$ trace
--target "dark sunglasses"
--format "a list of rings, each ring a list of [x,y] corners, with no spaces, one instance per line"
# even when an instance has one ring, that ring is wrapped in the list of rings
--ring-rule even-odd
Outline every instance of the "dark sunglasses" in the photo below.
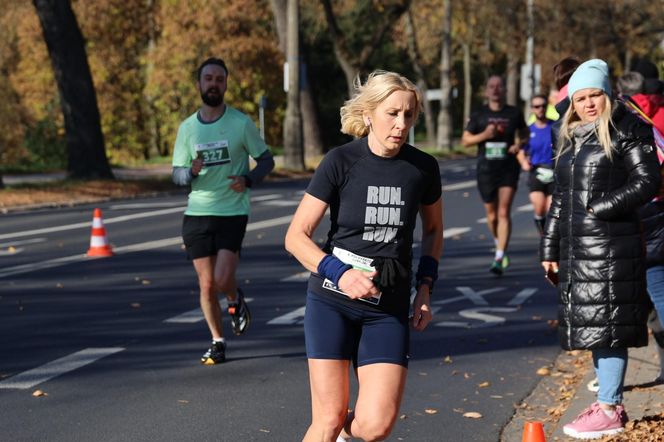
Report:
[[[534,105],[530,106],[534,109],[543,108],[546,106],[543,104],[539,105]]]

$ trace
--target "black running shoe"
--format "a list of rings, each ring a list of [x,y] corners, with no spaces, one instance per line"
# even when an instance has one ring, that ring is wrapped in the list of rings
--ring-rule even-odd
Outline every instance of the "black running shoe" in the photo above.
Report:
[[[244,298],[244,294],[239,287],[237,290],[237,299],[235,303],[229,303],[228,308],[228,313],[231,319],[232,328],[235,335],[240,335],[244,333],[249,326],[251,321],[251,315],[247,304]]]
[[[213,342],[211,346],[201,358],[201,363],[207,365],[213,365],[225,362],[225,351],[226,347],[225,343],[221,342]]]

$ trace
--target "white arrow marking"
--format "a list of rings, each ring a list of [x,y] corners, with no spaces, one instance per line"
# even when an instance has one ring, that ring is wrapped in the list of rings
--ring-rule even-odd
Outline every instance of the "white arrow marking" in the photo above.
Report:
[[[532,295],[537,292],[538,288],[525,288],[520,291],[514,298],[507,303],[507,305],[518,306],[522,304]]]
[[[501,291],[505,289],[504,287],[496,287],[476,292],[470,287],[461,286],[455,288],[459,291],[467,298],[476,305],[480,305],[484,306],[490,304],[482,297],[485,295],[496,292]]]

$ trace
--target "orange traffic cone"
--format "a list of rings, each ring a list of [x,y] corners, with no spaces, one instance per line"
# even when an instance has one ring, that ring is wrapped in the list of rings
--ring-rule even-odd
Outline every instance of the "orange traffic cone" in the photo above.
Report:
[[[89,249],[86,256],[93,257],[105,257],[112,256],[113,252],[107,240],[106,233],[103,223],[101,210],[95,207],[93,218],[92,229]]]
[[[532,422],[525,422],[524,430],[522,438],[522,442],[545,442],[545,436],[542,423],[538,421]]]

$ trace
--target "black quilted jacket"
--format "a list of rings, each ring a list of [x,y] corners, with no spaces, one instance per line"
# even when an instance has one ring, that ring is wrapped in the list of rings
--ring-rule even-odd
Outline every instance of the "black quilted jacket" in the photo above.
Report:
[[[645,278],[645,250],[637,209],[656,195],[660,184],[660,174],[650,127],[643,123],[620,104],[616,104],[612,118],[615,126],[611,133],[614,152],[612,160],[608,159],[594,134],[577,150],[569,149],[559,158],[555,170],[555,189],[545,231],[540,247],[540,260],[559,262],[560,269],[558,290],[559,300],[559,331],[562,347],[567,350],[615,347],[635,347],[647,345],[646,323],[649,307]]]

